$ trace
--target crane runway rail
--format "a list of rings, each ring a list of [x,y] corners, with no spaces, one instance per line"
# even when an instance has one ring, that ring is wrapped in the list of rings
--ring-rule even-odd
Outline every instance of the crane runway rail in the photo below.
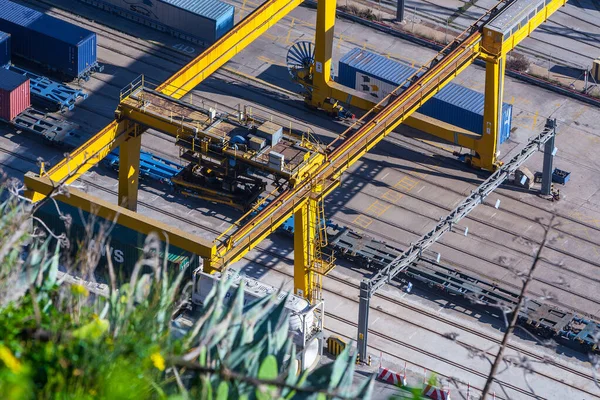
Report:
[[[490,315],[502,318],[502,310],[514,310],[518,301],[518,294],[495,283],[460,271],[422,256],[417,262],[411,264],[399,277],[401,282],[415,282],[427,290],[437,290],[449,295],[460,296],[466,300],[473,306],[490,311]],[[523,309],[519,311],[519,325],[543,338],[552,338],[558,342],[578,351],[599,353],[596,336],[600,330],[600,323],[587,316],[580,316],[576,314],[534,299],[528,299]],[[351,229],[328,222],[329,248],[334,251],[335,257],[346,259],[361,267],[377,272],[396,258],[402,251],[372,237],[362,234]]]

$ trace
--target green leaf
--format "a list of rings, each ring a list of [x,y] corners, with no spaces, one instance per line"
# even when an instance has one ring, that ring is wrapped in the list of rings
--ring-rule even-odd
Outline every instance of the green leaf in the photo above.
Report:
[[[259,379],[267,380],[271,380],[277,378],[278,374],[278,369],[276,357],[272,355],[270,355],[265,358],[261,364],[258,375]]]
[[[258,373],[258,379],[265,380],[272,380],[277,378],[278,374],[278,370],[277,361],[274,355],[269,355],[265,357],[260,366]],[[272,398],[275,391],[277,387],[271,386],[256,387],[255,393],[258,400],[268,400]]]
[[[77,329],[72,332],[73,337],[86,340],[96,340],[103,336],[105,332],[109,329],[110,325],[108,320],[102,319],[96,319],[91,322]]]
[[[229,391],[229,386],[226,381],[221,381],[217,389],[216,398],[216,400],[226,400],[228,399]]]

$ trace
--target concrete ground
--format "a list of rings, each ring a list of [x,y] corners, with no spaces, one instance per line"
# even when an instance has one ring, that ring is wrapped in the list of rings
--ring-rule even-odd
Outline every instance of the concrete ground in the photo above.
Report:
[[[543,253],[546,259],[537,274],[530,295],[535,297],[553,295],[551,302],[593,315],[598,315],[600,299],[596,289],[599,273],[598,255],[600,231],[598,165],[596,158],[599,144],[594,122],[600,117],[599,110],[508,78],[505,84],[505,101],[514,104],[513,131],[510,140],[501,147],[501,158],[506,160],[542,129],[547,117],[559,119],[556,166],[571,172],[571,181],[560,190],[564,200],[551,204],[534,194],[506,186],[497,191],[463,223],[469,227],[469,238],[449,233],[433,249],[441,253],[443,261],[469,273],[477,273],[515,288],[521,283],[514,270],[526,271],[543,232],[536,219],[547,221],[554,212],[562,224],[553,231],[553,241]],[[347,172],[342,185],[327,201],[327,216],[402,248],[433,226],[488,175],[464,168],[446,149],[453,148],[403,126]],[[371,352],[375,358],[384,350],[383,365],[410,372],[412,383],[419,383],[429,371],[458,378],[464,394],[465,383],[482,388],[482,373],[489,365],[463,346],[442,338],[440,334],[457,331],[471,345],[494,354],[501,331],[496,322],[444,298],[422,292],[407,295],[392,287],[383,292],[400,303],[380,302],[372,313]],[[314,10],[299,7],[210,79],[198,87],[187,101],[216,101],[234,109],[240,102],[301,127],[309,127],[325,142],[347,127],[305,109],[294,93],[300,89],[290,81],[284,62],[288,47],[297,40],[314,40]],[[56,4],[75,8],[77,12],[136,36],[125,41],[119,33],[101,32],[99,24],[99,59],[107,68],[82,86],[91,96],[64,116],[79,124],[84,135],[92,135],[112,119],[120,89],[140,74],[161,83],[201,49],[128,22],[115,19],[77,3],[59,0]],[[181,198],[162,187],[144,185],[140,192],[140,212],[211,239],[226,228],[240,214],[222,206]],[[530,339],[514,338],[513,343],[570,368],[568,373],[555,366],[533,363],[536,371],[533,387],[542,398],[592,398],[600,394],[590,380],[573,371],[591,372],[586,357],[565,350],[549,351]],[[433,52],[372,31],[360,25],[337,20],[334,61],[355,46],[368,48],[403,62],[420,65],[434,56]],[[356,320],[356,285],[365,272],[352,265],[341,265],[324,284],[328,312],[327,329],[349,339],[356,334],[351,322]],[[291,282],[292,244],[289,238],[274,235],[234,266],[272,283]],[[17,178],[27,170],[35,170],[35,157],[56,163],[64,151],[43,146],[37,138],[2,127],[0,163]],[[112,172],[97,166],[77,183],[92,193],[114,201],[117,176]],[[532,398],[522,369],[512,369],[500,377],[511,399]],[[143,146],[148,151],[178,161],[178,153],[171,140],[155,133],[144,137]],[[482,92],[483,69],[471,67],[454,81]],[[525,164],[533,171],[541,170],[541,153]],[[239,14],[250,11],[254,7],[247,3],[236,3]],[[443,321],[436,322],[415,309],[443,316]],[[483,333],[487,339],[475,337],[457,324]],[[388,395],[390,387],[378,386],[377,398]],[[498,198],[502,201],[499,211],[492,206]],[[342,284],[333,277],[348,281],[355,287]],[[498,398],[507,398],[497,386]],[[408,312],[406,305],[416,307]]]

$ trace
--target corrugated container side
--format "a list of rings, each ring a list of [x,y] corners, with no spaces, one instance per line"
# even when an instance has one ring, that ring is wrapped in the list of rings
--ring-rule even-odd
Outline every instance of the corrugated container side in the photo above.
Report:
[[[30,82],[28,78],[14,72],[2,68],[0,71],[0,119],[11,121],[31,105],[30,98]]]
[[[503,103],[502,112],[502,119],[500,133],[499,144],[503,143],[510,138],[511,131],[512,127],[512,112],[513,106],[508,103]]]
[[[133,4],[128,0],[80,0],[80,1],[113,13],[161,31],[166,31],[177,37],[194,42],[199,41],[203,44],[212,44],[227,32],[233,28],[234,22],[234,7],[219,0],[158,0],[141,2]]]
[[[0,31],[0,68],[8,65],[11,61],[11,37],[9,33],[3,32]]]
[[[353,89],[369,93],[375,100],[380,100],[401,84],[408,85],[407,79],[418,69],[404,65],[380,55],[356,47],[342,57],[339,62],[338,82]],[[483,128],[484,95],[468,88],[450,82],[437,94],[420,107],[418,112],[422,114],[456,126],[478,134],[482,134]],[[512,109],[511,104],[503,103],[502,110],[502,120],[500,124],[499,143],[506,141],[510,136]]]
[[[0,0],[0,29],[11,34],[12,54],[37,63],[68,78],[77,78],[86,74],[96,63],[97,58],[96,45],[96,34],[90,31],[62,20],[57,19],[8,0]]]
[[[381,99],[398,87],[400,83],[404,82],[408,83],[406,80],[414,74],[416,69],[400,64],[384,57],[370,52],[365,51],[359,48],[355,48],[348,53],[340,60],[339,64],[338,79],[339,83],[357,90],[367,92],[376,99]]]
[[[462,128],[475,133],[481,134],[483,130],[483,117],[484,97],[482,94],[455,84],[450,83],[446,86],[437,94],[420,107],[418,112],[428,116]]]
[[[109,249],[108,254],[105,248],[101,253],[100,267],[105,267],[109,255],[115,269],[125,276],[129,274],[142,253],[145,237],[146,236],[137,232],[117,224],[111,230],[110,238],[107,242]],[[80,213],[77,209],[62,202],[58,202],[61,213],[72,215],[72,222],[68,236],[73,254],[77,252],[79,243],[86,237],[86,225],[92,221],[94,232],[98,232],[102,226],[112,226],[111,222],[98,217],[90,217],[90,213],[84,212]],[[171,245],[167,257],[169,266],[177,271],[182,267],[187,267],[190,274],[199,264],[199,257]],[[64,221],[58,216],[54,204],[46,203],[35,213],[54,233],[59,235],[66,232]]]

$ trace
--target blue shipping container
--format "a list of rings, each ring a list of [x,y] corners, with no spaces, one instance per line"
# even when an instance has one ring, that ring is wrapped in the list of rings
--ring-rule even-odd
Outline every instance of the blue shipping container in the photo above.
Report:
[[[7,0],[0,0],[0,30],[10,33],[11,37],[12,54],[37,63],[69,79],[80,78],[87,76],[91,70],[97,66],[96,33]]]
[[[235,7],[218,0],[141,0],[137,1],[125,0],[80,0],[80,1],[162,31],[166,31],[179,38],[204,45],[212,44],[233,28]]]
[[[417,69],[399,63],[380,55],[359,48],[355,48],[346,54],[339,62],[338,82],[345,86],[370,94],[376,103],[400,85],[407,88],[408,84],[407,79],[415,73]],[[427,116],[478,134],[483,134],[483,123],[484,95],[475,91],[453,83],[449,83],[441,91],[419,108],[418,112]],[[503,102],[501,124],[499,135],[499,144],[504,143],[510,136],[512,116],[512,105]]]
[[[0,31],[0,68],[8,67],[11,61],[11,37],[8,33]]]

